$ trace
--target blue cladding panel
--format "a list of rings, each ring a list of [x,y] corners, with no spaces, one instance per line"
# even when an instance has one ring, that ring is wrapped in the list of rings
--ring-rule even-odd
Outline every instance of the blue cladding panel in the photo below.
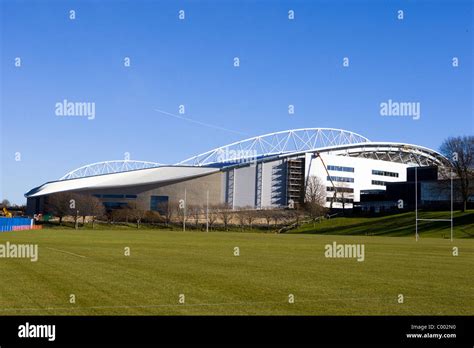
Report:
[[[25,218],[21,218],[15,217],[17,218],[12,218],[0,217],[0,232],[5,231],[12,231],[13,227],[16,226],[30,226],[31,224],[31,220],[33,219]]]
[[[166,213],[168,209],[168,205],[169,197],[167,196],[151,196],[150,201],[150,210],[159,212],[162,215],[166,214]]]

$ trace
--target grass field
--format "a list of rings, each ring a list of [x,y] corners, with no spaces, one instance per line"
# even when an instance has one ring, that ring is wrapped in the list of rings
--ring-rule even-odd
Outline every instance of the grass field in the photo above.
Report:
[[[39,259],[36,263],[25,259],[0,259],[0,315],[273,315],[474,315],[474,239],[458,239],[453,242],[440,238],[423,238],[417,243],[413,237],[381,237],[296,234],[156,231],[150,230],[99,230],[46,229],[36,231],[0,232],[0,243],[39,243]],[[324,257],[324,245],[334,241],[341,243],[363,243],[365,247],[365,262],[358,262],[354,259],[332,259]],[[459,257],[452,256],[452,246],[459,246]],[[178,294],[185,294],[185,304],[178,304]],[[288,303],[288,294],[295,294],[295,304]],[[131,247],[131,256],[124,256],[124,247]],[[398,294],[404,294],[404,304],[397,303]],[[70,294],[76,295],[76,304],[69,303]],[[235,246],[240,247],[240,256],[234,256]]]
[[[338,217],[328,220],[324,220],[320,223],[312,223],[306,224],[290,232],[291,233],[328,234],[335,235],[357,235],[390,236],[397,237],[402,236],[413,237],[415,232],[415,212],[408,212],[406,213],[377,217]],[[455,238],[474,238],[474,211],[471,210],[463,213],[459,211],[454,212],[453,234]],[[450,238],[450,222],[419,221],[418,230],[421,237],[438,238]],[[449,210],[444,212],[419,212],[418,217],[424,219],[450,219],[450,214]]]

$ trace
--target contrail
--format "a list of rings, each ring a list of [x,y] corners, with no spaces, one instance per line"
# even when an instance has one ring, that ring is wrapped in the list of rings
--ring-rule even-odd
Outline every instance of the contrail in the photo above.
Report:
[[[179,119],[183,120],[204,126],[206,127],[220,130],[237,134],[242,135],[249,135],[246,133],[242,132],[233,130],[218,126],[202,122],[188,118],[170,113],[162,110],[156,109],[154,109],[154,111]]]

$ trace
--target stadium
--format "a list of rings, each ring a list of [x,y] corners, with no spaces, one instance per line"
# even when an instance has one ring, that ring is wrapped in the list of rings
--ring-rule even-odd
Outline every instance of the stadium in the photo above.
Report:
[[[48,182],[26,193],[28,215],[43,213],[50,195],[62,192],[77,192],[98,197],[107,209],[123,208],[131,203],[141,209],[161,212],[183,200],[188,204],[224,204],[233,209],[241,208],[256,209],[298,206],[303,203],[309,177],[318,177],[326,186],[326,207],[351,209],[354,203],[360,201],[361,192],[371,192],[384,190],[387,183],[407,181],[407,168],[414,167],[445,166],[448,162],[446,158],[434,150],[417,145],[393,142],[375,142],[351,131],[329,128],[305,128],[277,132],[254,137],[223,146],[189,158],[173,165],[131,160],[107,161],[86,165],[69,172],[58,180]]]

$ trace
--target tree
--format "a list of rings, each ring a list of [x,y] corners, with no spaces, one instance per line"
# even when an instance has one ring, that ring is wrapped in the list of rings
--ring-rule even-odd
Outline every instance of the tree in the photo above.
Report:
[[[450,137],[443,142],[440,148],[441,153],[445,155],[450,161],[454,173],[459,180],[459,192],[463,201],[463,213],[467,208],[467,202],[472,192],[470,185],[474,178],[474,136],[460,136],[456,137]]]
[[[209,229],[212,230],[213,226],[216,221],[218,217],[218,206],[214,205],[210,205],[208,211],[208,219]]]
[[[271,207],[266,207],[262,209],[261,209],[259,213],[261,217],[265,220],[267,226],[267,230],[269,230],[271,221],[273,219],[274,211]]]
[[[123,221],[128,222],[128,220],[130,213],[130,209],[126,208],[119,208],[117,209],[113,209],[110,213],[110,218],[113,223],[117,222],[121,222]]]
[[[47,196],[46,211],[50,213],[59,218],[59,224],[62,225],[62,221],[64,217],[72,213],[75,203],[71,193],[64,192],[60,192]]]
[[[245,208],[239,208],[241,209],[237,209],[234,213],[234,217],[235,215],[237,218],[237,220],[242,231],[244,230],[244,227],[246,223],[246,213]]]
[[[167,202],[162,202],[158,204],[158,209],[161,213],[160,214],[163,218],[166,226],[168,227],[171,222],[174,215],[174,210],[169,207],[169,203],[166,201]]]
[[[94,225],[97,218],[103,217],[105,214],[105,208],[102,202],[96,197],[92,196],[88,196],[87,200],[88,202],[88,213],[89,215],[92,219],[92,229],[94,229]]]
[[[201,217],[202,209],[199,205],[189,205],[188,208],[188,212],[194,221],[195,225],[195,228],[198,229],[200,217]]]
[[[159,221],[162,221],[163,219],[161,215],[157,211],[149,210],[150,211],[146,211],[144,218],[146,221],[147,222],[153,223],[153,224]]]
[[[301,213],[300,209],[296,208],[297,209],[291,209],[287,211],[287,215],[290,221],[290,223],[294,223],[298,226],[299,224]]]
[[[75,193],[72,193],[70,203],[71,201],[70,208],[71,210],[70,215],[72,215],[74,220],[74,228],[78,230],[78,223],[80,210],[78,209],[83,209],[83,195]]]
[[[246,223],[248,224],[250,229],[252,229],[253,223],[257,217],[257,213],[253,208],[253,207],[248,206],[250,207],[245,207],[244,214]]]
[[[342,205],[343,213],[344,214],[346,203],[348,203],[352,200],[353,201],[354,194],[353,193],[353,189],[349,187],[348,183],[342,182],[335,185],[336,186],[335,190],[336,193],[335,198],[336,196],[336,201],[340,201]]]
[[[279,221],[281,221],[284,217],[284,212],[281,210],[273,210],[272,219],[273,219],[275,228],[279,227],[278,226]]]
[[[184,205],[181,206],[181,203],[178,203],[175,208],[176,210],[176,214],[180,223],[183,225],[183,230],[185,225],[189,217],[188,214],[188,210],[186,206]]]
[[[137,204],[135,203],[131,203],[133,204],[129,204],[129,217],[135,221],[137,225],[137,229],[140,228],[141,221],[142,221],[146,214],[146,210],[145,210],[138,208]]]
[[[314,222],[318,216],[323,215],[325,209],[324,206],[326,202],[326,188],[324,184],[319,177],[315,176],[310,176],[307,181],[306,186],[305,199],[304,203],[305,209],[308,213],[313,221]]]
[[[0,204],[1,208],[5,207],[6,208],[10,207],[11,204],[9,200],[7,199],[3,199],[1,203]]]
[[[105,209],[103,203],[96,197],[91,195],[85,194],[76,194],[73,198],[76,203],[76,212],[82,217],[83,221],[82,223],[84,226],[86,217],[92,217],[92,228],[94,228],[94,224],[97,217],[103,216],[105,213]]]
[[[219,206],[218,211],[218,215],[222,222],[226,231],[228,230],[228,226],[232,219],[232,214],[233,216],[232,210],[229,204],[225,203],[220,205]]]

